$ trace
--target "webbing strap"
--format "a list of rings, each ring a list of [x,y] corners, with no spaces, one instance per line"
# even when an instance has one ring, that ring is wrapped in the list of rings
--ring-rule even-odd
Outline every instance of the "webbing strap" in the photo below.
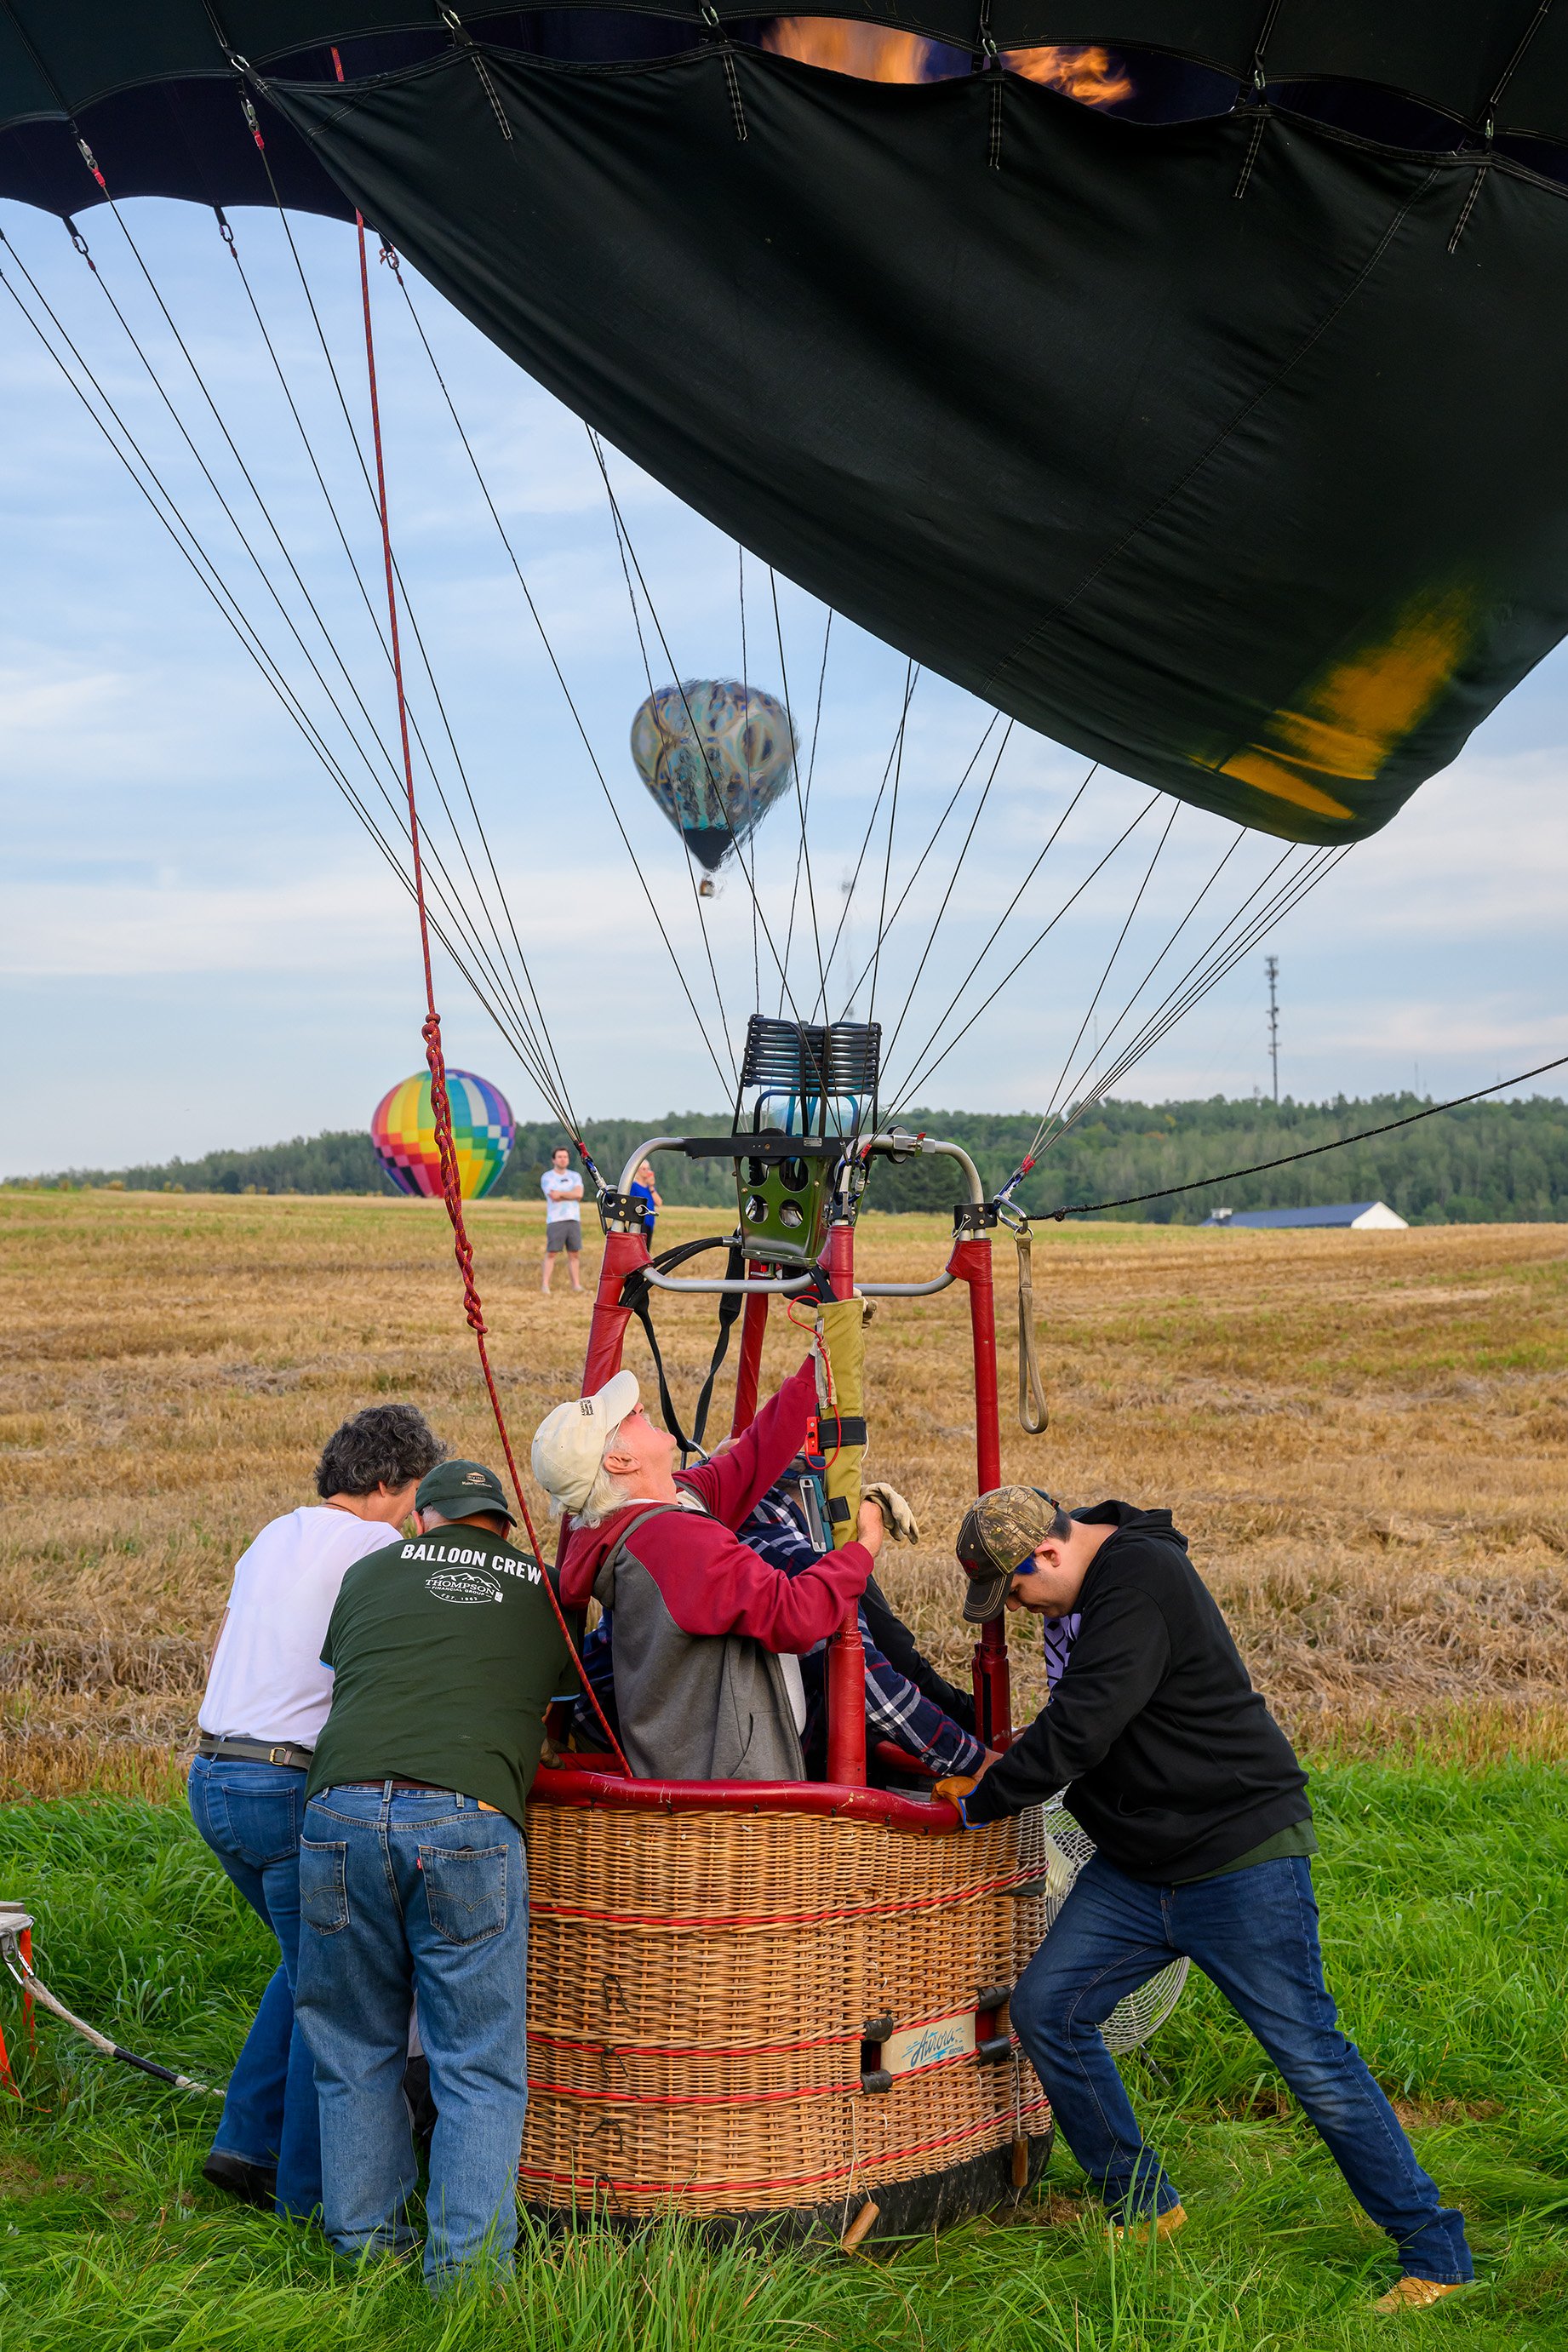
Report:
[[[685,1433],[673,1400],[652,1318],[650,1285],[643,1268],[627,1275],[622,1285],[621,1304],[631,1310],[641,1324],[654,1364],[665,1428],[677,1439],[683,1461],[702,1446],[717,1377],[727,1355],[733,1327],[742,1309],[745,1294],[736,1291],[720,1294],[717,1334],[709,1369],[699,1397],[689,1438]],[[655,1271],[667,1273],[727,1237],[711,1237],[674,1246],[650,1262]],[[745,1251],[738,1240],[730,1238],[725,1279],[734,1281],[744,1277]]]
[[[1044,1433],[1048,1424],[1048,1410],[1037,1353],[1032,1290],[1032,1236],[1026,1219],[1021,1219],[1013,1228],[1017,1255],[1018,1421],[1023,1433],[1035,1436]]]

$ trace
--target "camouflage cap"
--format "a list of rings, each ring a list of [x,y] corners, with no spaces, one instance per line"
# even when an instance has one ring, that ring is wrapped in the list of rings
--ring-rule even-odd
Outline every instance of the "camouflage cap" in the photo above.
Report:
[[[1062,1506],[1045,1490],[1021,1486],[1004,1486],[981,1496],[966,1511],[957,1540],[957,1558],[971,1580],[962,1612],[965,1622],[983,1623],[997,1616],[1006,1602],[1013,1577],[1029,1563],[1036,1549],[1049,1535]]]

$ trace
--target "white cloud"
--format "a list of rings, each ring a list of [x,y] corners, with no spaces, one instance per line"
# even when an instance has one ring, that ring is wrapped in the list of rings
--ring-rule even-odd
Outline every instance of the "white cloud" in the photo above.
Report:
[[[0,971],[30,979],[276,971],[292,973],[336,971],[410,950],[412,917],[396,885],[352,871],[306,877],[277,886],[194,883],[176,878],[163,887],[139,883],[37,884],[13,892],[0,957]]]

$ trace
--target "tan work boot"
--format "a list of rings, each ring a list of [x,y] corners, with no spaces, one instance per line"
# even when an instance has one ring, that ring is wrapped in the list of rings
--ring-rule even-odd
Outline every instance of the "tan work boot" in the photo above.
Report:
[[[1373,2310],[1385,2315],[1393,2315],[1404,2311],[1425,2308],[1458,2291],[1464,2283],[1442,2283],[1407,2274],[1400,2278],[1391,2289],[1374,2302]]]
[[[1164,2241],[1174,2235],[1184,2224],[1187,2218],[1181,2203],[1157,2215],[1152,2222],[1146,2216],[1123,2223],[1111,2223],[1109,2234],[1115,2240],[1146,2243],[1152,2240]]]

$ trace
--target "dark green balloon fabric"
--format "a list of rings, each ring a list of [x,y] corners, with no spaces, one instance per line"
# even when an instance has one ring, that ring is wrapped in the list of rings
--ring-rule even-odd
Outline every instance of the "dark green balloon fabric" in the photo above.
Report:
[[[273,82],[268,93],[363,210],[484,332],[657,478],[750,549],[884,639],[1066,745],[1237,820],[1304,841],[1348,841],[1378,829],[1568,627],[1568,199],[1504,164],[1386,152],[1271,114],[1151,129],[1100,116],[1007,75],[906,88],[854,81],[777,57],[717,47],[646,68],[574,70],[472,50],[344,90]]]

